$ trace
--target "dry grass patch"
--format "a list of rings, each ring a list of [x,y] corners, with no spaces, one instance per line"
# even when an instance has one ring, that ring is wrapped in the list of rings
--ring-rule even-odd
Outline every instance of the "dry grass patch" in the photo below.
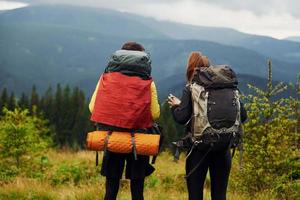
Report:
[[[99,171],[100,167],[95,168],[95,152],[81,151],[75,152],[64,150],[49,150],[45,155],[49,160],[49,164],[44,170],[41,177],[37,178],[31,178],[27,177],[23,174],[9,182],[3,183],[0,188],[0,200],[88,200],[93,200],[97,199],[102,200],[105,192],[105,178],[99,175]],[[187,190],[184,177],[185,173],[185,159],[183,154],[177,163],[173,162],[173,158],[169,152],[163,152],[157,159],[155,166],[156,170],[152,175],[146,178],[145,185],[145,200],[187,200]],[[228,194],[228,199],[233,200],[246,200],[250,199],[263,200],[270,200],[275,199],[271,192],[267,192],[258,194],[254,197],[249,197],[240,193],[235,191],[230,186]],[[128,180],[122,180],[120,190],[118,196],[118,200],[131,200],[130,188]],[[209,187],[204,190],[204,199],[210,200]],[[236,173],[237,169],[234,167],[232,173]],[[100,166],[102,155],[99,155]]]

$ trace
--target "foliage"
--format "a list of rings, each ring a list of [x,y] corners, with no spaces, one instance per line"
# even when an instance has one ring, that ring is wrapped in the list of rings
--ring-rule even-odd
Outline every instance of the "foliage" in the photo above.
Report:
[[[100,176],[95,166],[95,156],[94,152],[80,151],[76,152],[72,151],[59,151],[51,149],[44,155],[48,157],[51,164],[48,169],[43,172],[45,179],[20,175],[15,179],[0,186],[0,199],[10,200],[21,199],[27,200],[38,199],[66,200],[85,199],[102,199],[105,191],[105,178]],[[183,157],[176,163],[173,162],[173,158],[171,154],[167,152],[163,152],[157,159],[155,166],[156,170],[153,174],[145,179],[145,199],[150,200],[187,200],[187,190],[184,176],[185,172],[184,167],[185,158]],[[240,192],[236,191],[229,187],[227,195],[228,199],[233,200],[247,200],[251,199],[262,200],[275,200],[276,198],[271,191],[262,191],[250,196]],[[118,195],[118,199],[123,200],[127,200],[131,199],[130,190],[130,185],[128,180],[122,180],[120,190]],[[205,188],[204,193],[204,199],[210,199],[209,189]],[[56,185],[54,179],[58,179]],[[59,181],[64,180],[64,183]]]
[[[180,138],[185,134],[184,127],[174,122],[170,109],[167,103],[164,103],[161,108],[161,115],[159,120],[159,124],[163,127],[163,137],[164,135],[163,143],[163,147],[166,148],[172,148],[171,143],[178,140]]]
[[[80,166],[78,165],[70,165],[64,164],[60,166],[59,167],[52,177],[51,179],[51,183],[54,185],[57,185],[69,183],[77,185],[80,181],[85,175],[84,173],[87,167],[86,165],[85,168],[80,168]]]
[[[63,88],[59,83],[54,92],[50,86],[46,91],[44,95],[39,96],[35,86],[32,87],[32,91],[30,95],[23,93],[19,99],[16,98],[12,92],[9,99],[8,90],[4,88],[1,95],[0,102],[1,108],[8,107],[12,110],[15,108],[28,109],[31,116],[35,115],[46,118],[49,122],[50,128],[53,135],[54,144],[60,147],[67,146],[75,148],[79,147],[83,147],[86,133],[93,128],[92,127],[89,118],[89,113],[87,103],[83,91],[77,87],[71,88],[67,85]],[[0,116],[3,115],[0,111]]]
[[[0,165],[0,185],[4,183],[6,183],[10,182],[19,175],[20,171],[20,169],[15,166],[10,165],[6,163],[1,162]]]
[[[284,193],[277,193],[280,195],[290,196],[296,193],[300,194],[300,191],[290,190],[287,188],[293,179],[290,175],[293,172],[300,173],[299,169],[290,161],[298,158],[299,165],[299,153],[298,144],[295,139],[299,137],[299,132],[294,130],[297,124],[297,118],[294,106],[296,103],[299,107],[299,100],[292,98],[293,97],[277,99],[275,97],[287,87],[281,83],[273,87],[272,82],[272,65],[269,61],[269,75],[267,88],[263,90],[251,85],[248,86],[253,90],[255,95],[250,95],[246,96],[246,108],[249,120],[245,125],[244,146],[244,165],[239,177],[240,186],[249,193],[253,193],[267,189],[273,189],[278,188],[278,192],[284,190]]]
[[[48,147],[51,141],[49,137],[49,130],[47,127],[47,121],[34,115],[35,116],[29,116],[29,111],[17,108],[12,111],[10,111],[5,108],[3,110],[4,115],[1,119],[0,124],[0,156],[3,158],[9,158],[14,159],[16,166],[20,168],[22,157],[27,156],[31,156],[35,153],[40,151]]]

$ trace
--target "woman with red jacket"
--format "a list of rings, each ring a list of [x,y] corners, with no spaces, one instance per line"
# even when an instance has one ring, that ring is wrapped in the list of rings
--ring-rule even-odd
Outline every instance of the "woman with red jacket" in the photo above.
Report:
[[[120,131],[131,132],[135,130],[148,129],[152,127],[154,120],[159,118],[160,110],[158,102],[156,88],[151,76],[151,62],[150,57],[145,51],[143,46],[135,42],[128,42],[123,45],[121,49],[113,53],[104,72],[101,76],[99,80],[89,106],[92,113],[91,120],[97,124],[99,130]],[[101,174],[106,177],[106,189],[105,200],[116,200],[120,182],[126,161],[126,170],[125,177],[130,180],[130,187],[133,200],[143,200],[144,178],[152,173],[154,169],[149,163],[149,156],[138,155],[135,160],[133,153],[127,154],[115,153],[107,151],[103,159]]]

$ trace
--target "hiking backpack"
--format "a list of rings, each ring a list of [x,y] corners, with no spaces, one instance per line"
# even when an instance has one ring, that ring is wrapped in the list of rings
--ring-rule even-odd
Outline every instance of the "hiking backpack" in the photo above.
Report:
[[[190,86],[192,100],[193,112],[191,119],[191,131],[193,143],[201,143],[208,144],[215,147],[216,150],[223,147],[235,147],[240,143],[241,137],[240,100],[239,90],[237,88],[238,81],[236,75],[232,69],[225,65],[221,65],[217,66],[212,66],[199,69],[196,73],[193,82]]]
[[[191,119],[189,120],[187,124],[191,122],[191,133],[190,133],[179,141],[173,143],[176,147],[174,155],[175,160],[179,160],[180,148],[186,148],[189,150],[186,158],[187,160],[194,148],[202,149],[205,152],[199,162],[187,174],[184,178],[188,178],[191,174],[195,172],[209,152],[233,148],[232,156],[234,155],[235,149],[238,145],[240,148],[240,152],[242,152],[241,140],[242,134],[241,119],[240,112],[241,114],[240,98],[239,91],[237,87],[238,83],[236,75],[232,69],[225,65],[218,65],[205,68],[201,68],[196,71],[193,81],[189,86],[191,93],[193,112]],[[241,163],[242,153],[240,153],[240,161]]]

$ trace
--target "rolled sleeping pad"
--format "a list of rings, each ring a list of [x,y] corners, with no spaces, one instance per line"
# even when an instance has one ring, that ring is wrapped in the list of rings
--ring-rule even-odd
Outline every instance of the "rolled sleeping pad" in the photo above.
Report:
[[[109,132],[107,131],[95,131],[87,133],[87,137],[86,142],[87,149],[97,151],[104,151],[105,146],[105,142],[108,138],[107,144],[107,150],[117,153],[129,153],[133,152],[132,133],[128,132],[116,132],[118,131],[111,132],[110,136],[108,137],[107,136]],[[144,155],[153,156],[157,155],[159,151],[159,147],[160,135],[156,134],[134,133],[134,139],[136,147],[136,153],[139,155]]]

